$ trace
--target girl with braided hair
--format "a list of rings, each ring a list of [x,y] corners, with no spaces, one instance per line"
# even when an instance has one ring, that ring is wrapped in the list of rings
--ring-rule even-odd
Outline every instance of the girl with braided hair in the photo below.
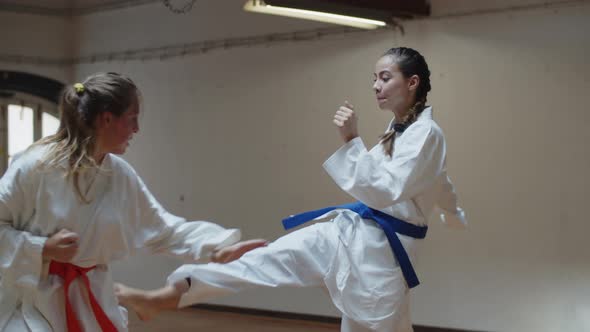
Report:
[[[163,253],[195,262],[227,262],[239,257],[244,252],[265,244],[262,240],[239,242],[240,232],[236,229],[225,229],[213,223],[202,221],[188,222],[167,212],[157,201],[131,166],[117,155],[125,153],[131,139],[139,130],[138,117],[140,109],[139,90],[130,79],[115,73],[98,73],[89,77],[83,82],[65,87],[60,100],[60,126],[57,133],[36,143],[13,161],[0,181],[0,331],[15,332],[98,332],[127,332],[127,313],[117,302],[109,264],[145,249],[153,253]]]
[[[342,313],[341,332],[381,331],[413,331],[409,310],[409,289],[420,284],[411,263],[417,247],[426,234],[428,219],[438,209],[438,217],[449,226],[464,227],[466,222],[463,210],[457,206],[457,197],[446,171],[446,148],[443,133],[432,117],[432,108],[426,106],[427,94],[430,90],[429,69],[422,55],[410,48],[391,48],[377,61],[373,87],[380,110],[394,112],[394,117],[378,145],[368,151],[358,134],[356,115],[353,107],[347,102],[337,110],[333,120],[344,143],[324,164],[324,168],[338,185],[359,202],[308,212],[286,218],[283,222],[285,228],[293,228],[311,219],[330,218],[329,222],[322,222],[301,228],[272,242],[268,246],[248,252],[239,259],[228,264],[184,265],[169,275],[167,286],[157,290],[145,291],[118,284],[117,291],[120,302],[132,308],[145,320],[164,310],[177,308],[255,287],[325,287],[335,305]]]

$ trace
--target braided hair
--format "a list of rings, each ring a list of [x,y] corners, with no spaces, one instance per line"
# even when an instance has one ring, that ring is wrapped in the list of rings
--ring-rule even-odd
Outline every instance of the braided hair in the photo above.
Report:
[[[400,47],[390,49],[384,53],[383,57],[387,56],[391,57],[398,67],[405,78],[408,78],[414,75],[418,76],[420,80],[415,97],[416,99],[414,104],[410,109],[401,122],[402,126],[406,127],[415,122],[418,117],[426,107],[427,95],[431,89],[430,80],[430,72],[427,64],[423,56],[417,51],[411,48]],[[396,129],[392,129],[380,137],[383,146],[387,155],[391,156],[393,151],[393,142],[395,138]]]

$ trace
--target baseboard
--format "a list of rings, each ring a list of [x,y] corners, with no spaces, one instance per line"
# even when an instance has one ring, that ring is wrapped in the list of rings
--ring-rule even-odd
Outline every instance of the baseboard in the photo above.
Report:
[[[239,313],[240,314],[286,319],[309,321],[316,322],[339,325],[340,323],[340,318],[327,316],[307,314],[296,313],[259,309],[223,305],[207,304],[198,304],[192,306],[193,308],[212,311],[221,312]],[[484,332],[482,331],[478,331],[457,329],[425,326],[419,325],[414,325],[414,332]]]
[[[283,319],[287,319],[309,321],[333,324],[340,324],[340,318],[335,317],[307,314],[295,313],[260,309],[248,308],[224,305],[204,304],[198,304],[191,307],[199,309],[221,312],[228,312],[249,315],[259,316]]]

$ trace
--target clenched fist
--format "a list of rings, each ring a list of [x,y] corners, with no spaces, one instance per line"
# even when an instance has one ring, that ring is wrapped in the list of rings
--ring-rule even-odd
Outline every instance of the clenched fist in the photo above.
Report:
[[[345,143],[346,143],[355,138],[358,137],[357,118],[354,112],[354,108],[347,100],[344,106],[340,106],[335,115],[334,116],[333,122],[338,128],[340,134]]]
[[[79,237],[76,233],[63,229],[62,229],[47,239],[44,245],[42,255],[45,260],[52,260],[58,262],[68,262],[77,254]]]

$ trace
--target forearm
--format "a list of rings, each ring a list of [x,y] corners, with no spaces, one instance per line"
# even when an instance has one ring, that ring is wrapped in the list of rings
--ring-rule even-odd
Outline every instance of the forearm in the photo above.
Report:
[[[186,222],[182,222],[173,224],[166,224],[164,230],[158,232],[158,237],[150,239],[145,245],[153,252],[176,257],[188,262],[197,262],[201,263],[210,261],[220,259],[221,249],[225,247],[230,246],[238,242],[241,236],[241,232],[236,229],[226,229],[213,223],[202,221]]]

